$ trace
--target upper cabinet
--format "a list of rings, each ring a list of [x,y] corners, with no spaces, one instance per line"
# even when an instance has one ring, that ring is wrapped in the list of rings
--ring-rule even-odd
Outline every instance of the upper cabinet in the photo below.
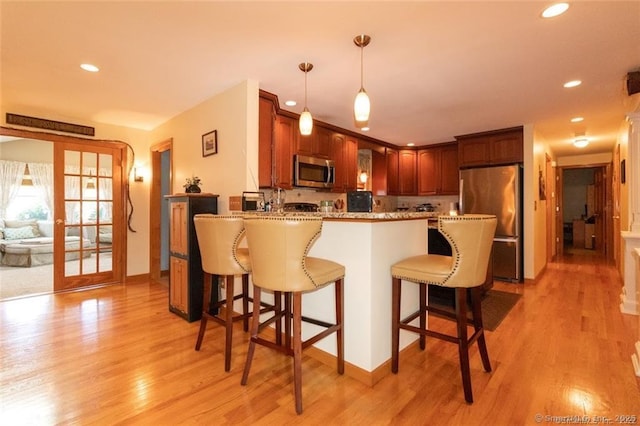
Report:
[[[314,125],[311,136],[304,136],[297,132],[296,133],[296,146],[295,153],[297,154],[329,159],[332,155],[332,133],[329,129],[316,125]]]
[[[413,150],[399,150],[399,195],[417,195],[417,151]]]
[[[449,143],[419,150],[417,154],[418,168],[418,195],[457,195],[459,190],[458,150],[457,143]]]
[[[297,121],[291,118],[277,114],[275,122],[275,137],[273,147],[274,152],[273,159],[273,187],[277,187],[290,190],[293,186],[293,154],[292,149],[297,128]]]
[[[387,195],[399,195],[399,154],[397,150],[388,148],[386,150],[386,165],[387,187]]]
[[[523,134],[522,127],[516,127],[514,128],[504,129],[474,134],[458,136],[456,138],[458,142],[458,156],[460,168],[480,166],[519,163],[523,162]]]
[[[357,190],[357,160],[358,140],[352,137],[337,133],[331,134],[331,144],[332,150],[330,158],[334,160],[335,170],[335,184],[332,192],[345,192]]]
[[[260,188],[279,187],[285,189],[291,189],[293,180],[293,152],[297,130],[297,121],[290,117],[276,113],[274,101],[268,98],[259,97],[259,144],[258,148],[259,158],[259,167],[258,174]]]
[[[275,109],[273,101],[260,97],[259,102],[259,161],[258,178],[260,187],[269,187],[273,186],[272,175],[273,177],[273,151],[275,116]]]

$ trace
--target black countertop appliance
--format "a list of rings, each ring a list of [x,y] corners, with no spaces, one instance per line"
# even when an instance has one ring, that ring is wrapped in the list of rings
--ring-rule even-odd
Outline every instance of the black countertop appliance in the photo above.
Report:
[[[373,197],[371,191],[351,191],[347,193],[347,212],[372,212],[373,206]]]

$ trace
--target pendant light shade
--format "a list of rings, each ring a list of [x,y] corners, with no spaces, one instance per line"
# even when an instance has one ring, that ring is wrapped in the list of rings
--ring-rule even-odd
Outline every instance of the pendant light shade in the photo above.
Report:
[[[311,134],[313,126],[313,121],[312,116],[308,109],[305,107],[299,118],[299,128],[301,135],[307,136]]]
[[[311,135],[313,127],[313,119],[311,114],[307,107],[307,73],[312,70],[313,64],[306,62],[299,64],[299,69],[305,73],[305,87],[304,91],[305,95],[304,109],[300,116],[299,121],[299,126],[300,134],[304,136]]]
[[[364,88],[363,77],[364,76],[363,69],[363,49],[371,42],[371,37],[363,34],[364,35],[359,35],[354,38],[354,42],[361,50],[361,86],[359,91],[356,96],[354,104],[354,117],[356,122],[356,126],[360,128],[368,126],[368,121],[370,113],[370,100]]]
[[[356,96],[354,104],[354,113],[355,119],[358,124],[367,125],[370,112],[370,101],[368,95],[362,87]]]

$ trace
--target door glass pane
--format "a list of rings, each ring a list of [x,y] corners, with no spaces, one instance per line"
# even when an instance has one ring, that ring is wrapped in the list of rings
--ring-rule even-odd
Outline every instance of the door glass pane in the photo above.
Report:
[[[65,258],[65,277],[88,276],[83,282],[91,282],[90,274],[111,271],[112,265],[110,252],[111,240],[111,233],[107,234],[107,227],[111,227],[113,188],[112,155],[66,150],[65,155],[65,210],[66,223]],[[108,238],[110,243],[105,243]]]

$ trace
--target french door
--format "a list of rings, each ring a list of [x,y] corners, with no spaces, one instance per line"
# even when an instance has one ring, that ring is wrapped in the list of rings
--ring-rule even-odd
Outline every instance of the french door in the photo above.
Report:
[[[88,141],[79,143],[72,142],[54,143],[54,191],[55,195],[54,210],[54,291],[64,290],[121,281],[124,276],[124,243],[121,231],[125,223],[123,204],[123,150],[121,146],[106,144],[94,144]]]

